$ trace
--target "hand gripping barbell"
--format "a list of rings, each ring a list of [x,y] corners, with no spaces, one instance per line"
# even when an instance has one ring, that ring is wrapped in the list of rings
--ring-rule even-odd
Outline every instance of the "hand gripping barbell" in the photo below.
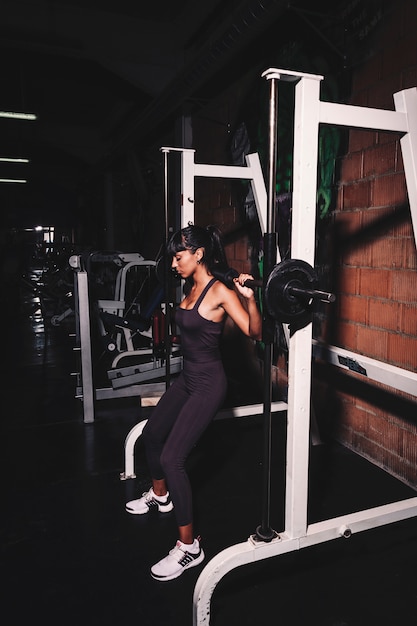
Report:
[[[305,318],[309,313],[315,300],[330,303],[335,301],[334,294],[317,289],[318,278],[314,268],[304,261],[295,259],[287,259],[275,265],[267,279],[265,286],[264,301],[269,315],[278,321],[285,323],[293,323]],[[213,271],[213,275],[231,289],[234,285],[234,279],[240,274],[233,268]],[[263,287],[263,280],[246,280],[244,285],[252,288]]]

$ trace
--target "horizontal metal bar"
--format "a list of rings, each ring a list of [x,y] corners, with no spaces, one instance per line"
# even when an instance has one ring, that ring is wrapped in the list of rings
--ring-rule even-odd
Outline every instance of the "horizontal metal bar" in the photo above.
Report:
[[[407,117],[405,113],[394,111],[368,108],[351,105],[345,105],[328,102],[320,102],[320,106],[319,121],[323,123],[367,129],[372,130],[376,129],[380,130],[398,132],[408,132],[408,126]]]
[[[386,385],[414,396],[417,396],[417,373],[404,369],[358,354],[343,349],[335,346],[321,344],[313,339],[313,352],[314,356],[341,368],[347,370],[357,373],[369,379]]]
[[[263,413],[264,408],[264,404],[253,404],[251,405],[247,405],[237,406],[221,410],[216,414],[215,420],[226,419],[240,417],[245,417],[257,415]],[[285,402],[280,401],[276,401],[271,403],[271,413],[282,412],[287,410],[288,406]]]
[[[246,166],[233,166],[223,165],[201,164],[194,164],[194,176],[224,178],[252,180],[253,176],[251,168]]]
[[[110,387],[108,388],[104,388],[96,389],[95,396],[96,400],[104,400],[116,398],[136,396],[142,396],[146,397],[162,395],[166,389],[166,383],[151,383],[153,384],[134,385],[116,390]]]

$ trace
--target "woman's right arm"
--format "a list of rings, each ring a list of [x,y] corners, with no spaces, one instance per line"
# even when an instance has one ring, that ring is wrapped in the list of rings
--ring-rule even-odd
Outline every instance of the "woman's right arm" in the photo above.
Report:
[[[225,285],[222,285],[222,301],[221,305],[226,312],[244,334],[256,340],[261,340],[262,336],[262,317],[252,289],[248,287],[243,287],[243,282],[248,279],[253,279],[253,277],[247,274],[241,274],[235,281],[237,291],[228,289]],[[240,293],[246,306],[244,306],[236,291]]]

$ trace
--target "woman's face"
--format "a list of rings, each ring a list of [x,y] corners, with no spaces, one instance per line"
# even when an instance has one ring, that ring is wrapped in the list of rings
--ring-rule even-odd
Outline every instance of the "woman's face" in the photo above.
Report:
[[[172,269],[175,270],[180,277],[185,279],[192,276],[197,266],[197,262],[198,258],[197,253],[194,253],[189,250],[185,250],[176,253],[173,257],[171,265]]]

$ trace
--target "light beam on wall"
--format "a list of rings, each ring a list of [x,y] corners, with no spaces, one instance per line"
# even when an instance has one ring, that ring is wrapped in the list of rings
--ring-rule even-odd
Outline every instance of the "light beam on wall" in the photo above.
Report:
[[[0,118],[16,119],[25,120],[36,120],[37,116],[33,113],[15,112],[0,111]]]
[[[29,159],[25,158],[4,157],[3,157],[0,157],[0,162],[15,163],[29,163]]]
[[[22,184],[27,183],[27,180],[25,179],[20,179],[4,178],[0,178],[0,183],[15,183]]]

